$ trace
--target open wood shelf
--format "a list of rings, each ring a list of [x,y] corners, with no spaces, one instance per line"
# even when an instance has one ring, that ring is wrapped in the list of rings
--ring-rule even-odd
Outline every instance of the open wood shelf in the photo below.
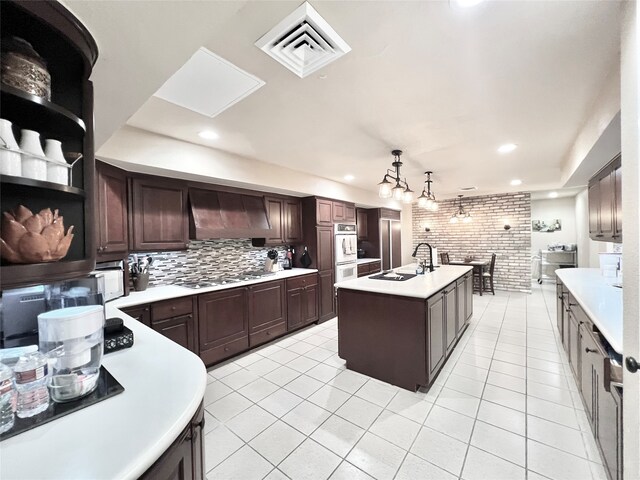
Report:
[[[50,182],[31,179],[30,178],[18,177],[7,175],[0,175],[0,184],[6,184],[19,185],[34,188],[57,191],[84,198],[86,197],[86,193],[84,190],[74,187]]]

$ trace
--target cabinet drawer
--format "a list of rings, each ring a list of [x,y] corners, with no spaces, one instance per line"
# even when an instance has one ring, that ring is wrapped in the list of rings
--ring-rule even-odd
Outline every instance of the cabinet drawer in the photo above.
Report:
[[[374,262],[369,264],[369,274],[373,274],[378,273],[381,271],[381,262]]]
[[[151,305],[151,321],[155,322],[168,319],[170,318],[193,313],[192,297],[189,296],[155,303]]]
[[[210,365],[235,355],[249,348],[249,344],[248,337],[244,337],[207,350],[200,350],[200,356],[205,365]]]
[[[286,326],[286,322],[284,322],[268,327],[268,328],[258,332],[250,334],[249,340],[249,344],[251,348],[252,347],[268,342],[284,334],[287,330]]]
[[[317,276],[314,274],[310,274],[308,275],[304,275],[299,277],[291,278],[287,279],[287,290],[298,288],[302,288],[306,286],[317,285]]]
[[[369,274],[369,264],[361,264],[357,266],[357,273],[358,277],[364,276]]]

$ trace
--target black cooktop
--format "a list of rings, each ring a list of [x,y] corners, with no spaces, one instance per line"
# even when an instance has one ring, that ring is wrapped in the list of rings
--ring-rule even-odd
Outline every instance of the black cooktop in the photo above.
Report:
[[[41,413],[32,417],[23,419],[15,416],[15,423],[11,430],[0,434],[0,441],[2,441],[39,426],[107,399],[124,391],[124,387],[101,365],[100,374],[96,389],[91,393],[79,399],[70,402],[62,403],[56,403],[51,400],[48,409]]]

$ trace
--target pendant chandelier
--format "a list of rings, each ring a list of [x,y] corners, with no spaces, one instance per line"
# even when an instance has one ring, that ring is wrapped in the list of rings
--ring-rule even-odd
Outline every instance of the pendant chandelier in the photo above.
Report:
[[[431,182],[432,184],[431,175],[434,172],[428,171],[425,174],[427,178],[425,181],[426,189],[423,186],[423,190],[421,194],[418,198],[418,206],[427,210],[432,211],[438,211],[438,205],[435,196],[431,189]]]
[[[379,188],[379,198],[393,198],[404,203],[409,204],[413,201],[413,192],[409,187],[406,178],[402,179],[400,173],[400,168],[402,164],[399,157],[404,153],[400,150],[394,150],[390,153],[395,157],[392,163],[393,169],[387,169],[382,181],[378,184]]]
[[[458,195],[459,200],[459,204],[456,211],[455,210],[453,214],[450,219],[450,223],[457,223],[461,221],[464,223],[468,223],[472,221],[471,214],[465,211],[462,205],[462,199],[463,195]]]

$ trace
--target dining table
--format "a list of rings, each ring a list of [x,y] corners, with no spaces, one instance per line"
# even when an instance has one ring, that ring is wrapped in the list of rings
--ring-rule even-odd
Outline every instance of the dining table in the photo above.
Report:
[[[483,294],[483,288],[482,275],[485,268],[489,265],[489,261],[477,260],[473,260],[469,261],[450,261],[449,263],[450,265],[469,266],[473,267],[473,273],[474,277],[478,279],[478,288],[480,296],[484,295]]]

